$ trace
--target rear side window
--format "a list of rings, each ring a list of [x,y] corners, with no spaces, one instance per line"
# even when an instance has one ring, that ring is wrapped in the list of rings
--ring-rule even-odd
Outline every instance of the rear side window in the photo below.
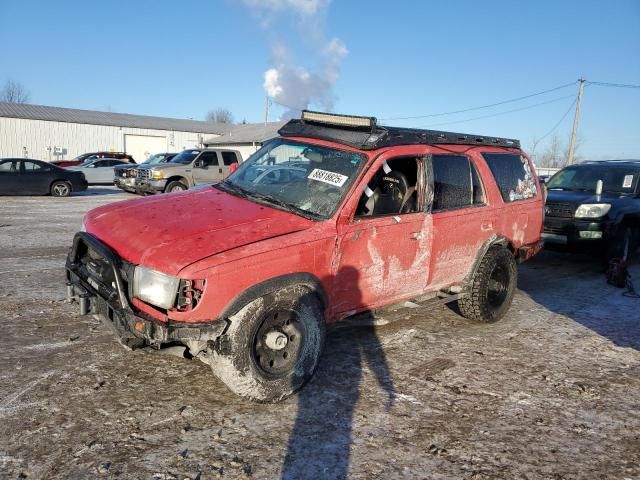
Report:
[[[225,151],[221,152],[224,165],[227,166],[231,165],[238,162],[235,152],[228,151]]]
[[[485,203],[484,194],[480,180],[474,166],[466,156],[452,155],[432,155],[433,186],[433,200],[432,211],[441,211],[465,208],[474,205],[481,205]]]
[[[528,161],[522,156],[515,154],[504,154],[484,153],[482,154],[490,169],[495,179],[501,193],[502,198],[506,202],[511,202],[535,197],[537,192],[535,180],[531,171]]]

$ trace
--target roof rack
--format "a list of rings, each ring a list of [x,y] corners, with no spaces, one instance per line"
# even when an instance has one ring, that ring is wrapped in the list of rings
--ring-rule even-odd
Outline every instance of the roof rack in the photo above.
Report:
[[[365,150],[372,150],[391,146],[424,144],[429,145],[446,144],[494,146],[520,148],[519,140],[451,132],[397,127],[383,126],[378,125],[376,117],[367,117],[333,114],[303,110],[301,119],[292,119],[281,128],[278,133],[284,137],[299,136],[331,141]]]

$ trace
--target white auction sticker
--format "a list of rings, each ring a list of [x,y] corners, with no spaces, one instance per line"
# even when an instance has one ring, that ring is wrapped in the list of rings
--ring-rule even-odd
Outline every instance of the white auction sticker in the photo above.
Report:
[[[625,175],[624,177],[623,184],[623,188],[629,188],[632,186],[633,180],[634,175]]]
[[[308,178],[314,180],[322,182],[339,187],[343,186],[346,181],[348,177],[344,175],[332,172],[319,169],[315,168],[309,175]]]

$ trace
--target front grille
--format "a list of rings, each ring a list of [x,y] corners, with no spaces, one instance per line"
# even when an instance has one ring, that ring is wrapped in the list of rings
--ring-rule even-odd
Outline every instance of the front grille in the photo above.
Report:
[[[565,234],[564,229],[564,228],[556,226],[547,226],[545,225],[544,229],[544,233],[559,234],[557,235]]]
[[[571,218],[574,216],[576,208],[574,205],[563,203],[547,203],[545,207],[545,212],[546,216],[550,217]]]
[[[125,266],[118,258],[103,255],[99,249],[92,248],[91,243],[80,240],[77,246],[75,261],[76,268],[74,269],[77,275],[84,280],[96,290],[101,297],[108,301],[114,301],[119,299],[118,284],[118,280],[121,283],[124,296],[128,290],[128,284],[129,276]]]
[[[151,174],[151,170],[147,169],[140,169],[139,171],[138,169],[137,176],[139,178],[146,179],[150,178]]]

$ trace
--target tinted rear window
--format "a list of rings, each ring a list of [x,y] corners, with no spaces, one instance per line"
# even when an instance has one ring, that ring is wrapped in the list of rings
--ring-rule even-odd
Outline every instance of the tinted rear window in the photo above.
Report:
[[[484,203],[484,197],[481,184],[474,166],[470,162],[469,157],[453,155],[432,155],[432,162],[434,196],[432,210],[439,211],[463,208]]]
[[[535,197],[537,192],[535,180],[530,168],[528,161],[522,156],[515,154],[504,154],[484,153],[482,154],[490,169],[495,179],[501,193],[502,197],[505,202],[511,202]]]

